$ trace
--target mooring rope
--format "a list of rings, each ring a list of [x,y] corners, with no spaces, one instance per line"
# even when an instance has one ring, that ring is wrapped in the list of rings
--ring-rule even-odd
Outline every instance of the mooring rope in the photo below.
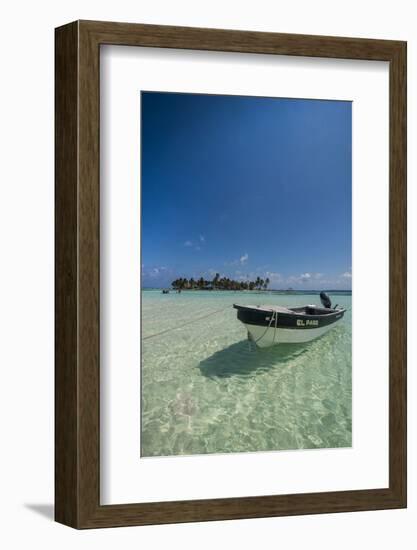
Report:
[[[271,316],[269,323],[267,327],[263,333],[259,338],[255,340],[255,344],[259,342],[266,334],[272,323],[274,319],[274,310],[271,310],[272,315]],[[276,313],[275,322],[276,324],[278,314],[279,313],[275,312]],[[275,334],[274,337],[275,339]]]
[[[278,311],[276,311],[275,314],[275,327],[273,339],[273,343],[275,343],[276,334],[277,330],[278,316]]]
[[[227,307],[217,310],[211,312],[205,315],[188,321],[180,325],[166,329],[157,333],[142,337],[142,340],[145,340],[153,338],[178,329],[182,328],[187,325],[191,324],[204,319],[221,312],[225,311],[225,310],[230,308],[230,304]]]

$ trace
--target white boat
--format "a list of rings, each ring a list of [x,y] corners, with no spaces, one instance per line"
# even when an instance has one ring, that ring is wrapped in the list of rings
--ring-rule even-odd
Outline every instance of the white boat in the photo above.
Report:
[[[245,326],[248,332],[248,338],[254,342],[260,347],[267,347],[278,344],[289,343],[301,343],[308,342],[321,336],[333,328],[343,317],[346,309],[336,306],[332,308],[330,298],[322,291],[320,295],[322,306],[310,305],[299,307],[286,307],[274,305],[263,305],[255,306],[234,304],[233,306],[237,311],[237,317]]]

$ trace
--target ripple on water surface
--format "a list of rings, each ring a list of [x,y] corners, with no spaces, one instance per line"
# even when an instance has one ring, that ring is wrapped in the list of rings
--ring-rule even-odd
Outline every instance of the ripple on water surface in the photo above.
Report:
[[[150,456],[344,447],[351,447],[351,295],[337,296],[337,302],[348,309],[342,322],[323,337],[307,344],[281,345],[259,350],[247,340],[245,327],[236,319],[236,311],[231,307],[234,302],[250,304],[269,303],[291,306],[317,302],[317,295],[263,295],[222,292],[187,292],[163,295],[159,292],[143,291],[142,296],[142,381],[141,456]],[[194,323],[188,322],[218,310],[223,310]],[[152,338],[145,338],[174,327],[178,328]]]

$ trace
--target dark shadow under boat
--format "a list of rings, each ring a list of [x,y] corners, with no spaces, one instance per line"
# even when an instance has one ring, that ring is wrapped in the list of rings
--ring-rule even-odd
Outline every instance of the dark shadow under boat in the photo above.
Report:
[[[266,372],[274,368],[279,364],[287,364],[302,354],[307,353],[309,349],[309,344],[285,344],[260,350],[256,348],[254,344],[247,340],[243,340],[217,352],[200,362],[199,367],[202,375],[211,378],[223,378],[237,375],[242,376],[252,376],[259,373]]]

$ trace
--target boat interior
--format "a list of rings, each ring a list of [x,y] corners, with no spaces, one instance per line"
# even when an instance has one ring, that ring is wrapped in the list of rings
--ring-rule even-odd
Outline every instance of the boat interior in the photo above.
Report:
[[[307,306],[292,308],[291,309],[293,312],[305,315],[315,315],[313,316],[322,315],[326,315],[334,313],[337,310],[333,308],[324,308],[318,307],[314,305],[307,305]]]
[[[306,315],[327,315],[332,314],[336,312],[336,308],[326,308],[320,307],[313,305],[309,305],[291,308],[286,307],[277,305],[261,305],[257,306],[244,306],[249,308],[258,309],[268,311],[276,311],[279,313],[293,314]]]

